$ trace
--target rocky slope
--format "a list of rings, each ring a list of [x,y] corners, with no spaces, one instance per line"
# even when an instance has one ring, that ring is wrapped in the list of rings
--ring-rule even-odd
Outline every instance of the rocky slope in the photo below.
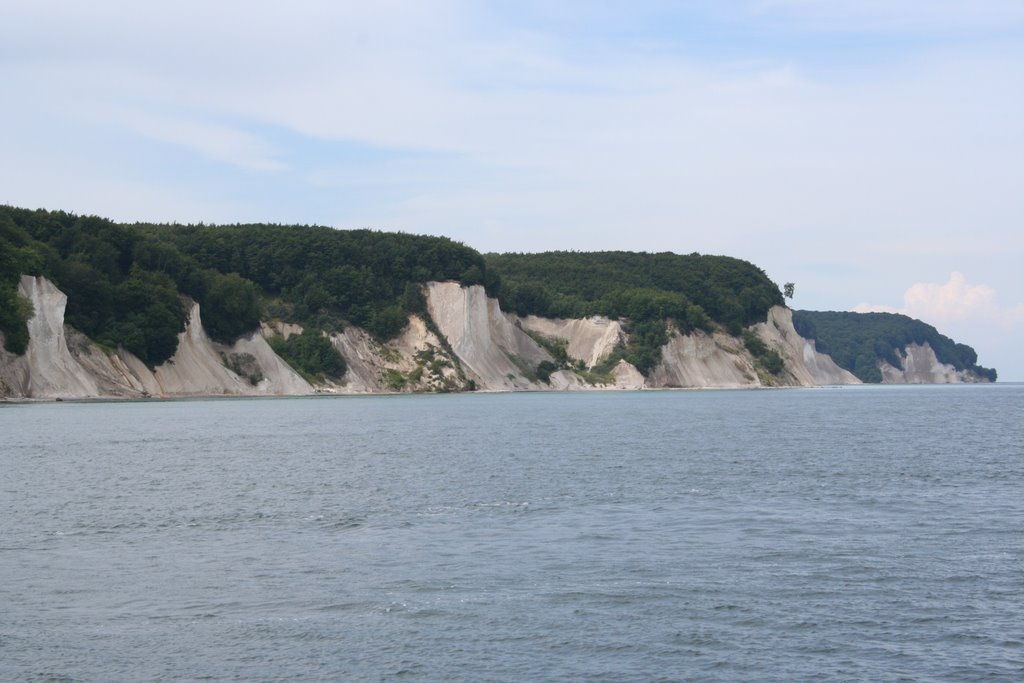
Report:
[[[602,317],[568,320],[516,316],[502,311],[480,286],[463,287],[453,282],[431,282],[424,288],[428,318],[413,315],[403,333],[385,345],[377,342],[366,331],[350,326],[330,339],[349,367],[341,381],[311,384],[274,353],[266,339],[275,333],[286,337],[303,331],[299,326],[271,322],[228,345],[214,343],[202,329],[200,305],[190,302],[188,321],[174,357],[153,369],[125,350],[104,349],[64,323],[66,296],[42,277],[23,277],[18,291],[33,303],[28,352],[18,357],[0,349],[0,396],[11,398],[53,398],[296,395],[319,393],[361,393],[478,390],[492,391],[795,386],[860,383],[796,333],[789,309],[774,306],[765,321],[750,330],[784,359],[782,372],[770,376],[738,339],[721,332],[671,333],[660,362],[646,378],[627,362],[608,360],[627,338],[622,323]],[[928,345],[905,349],[903,368],[882,367],[886,383],[905,383],[971,381],[936,360]],[[552,344],[561,345],[569,362],[560,364],[552,352]],[[550,374],[537,371],[545,363]]]

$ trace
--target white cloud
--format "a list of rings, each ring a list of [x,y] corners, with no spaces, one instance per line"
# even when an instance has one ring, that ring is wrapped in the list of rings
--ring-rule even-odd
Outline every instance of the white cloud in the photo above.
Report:
[[[902,307],[884,305],[860,304],[854,307],[854,311],[901,313],[921,320],[934,326],[942,333],[957,341],[971,346],[978,352],[980,365],[995,368],[999,373],[1000,381],[1024,381],[1024,365],[1021,361],[1020,350],[1024,340],[1024,303],[1002,304],[994,288],[986,284],[972,284],[962,273],[953,271],[946,283],[919,282],[912,285],[904,292],[904,303]],[[1014,294],[1020,296],[1022,290],[1015,287]]]
[[[259,171],[280,171],[288,169],[286,165],[274,158],[278,152],[260,137],[223,125],[162,116],[138,112],[125,111],[119,118],[122,124],[140,134],[155,140],[185,147],[194,151],[209,160],[233,165],[243,169]]]
[[[992,323],[1005,328],[1024,327],[1024,302],[1004,308],[998,301],[995,289],[985,284],[971,284],[962,273],[953,272],[946,283],[917,282],[904,292],[904,306],[900,308],[883,305],[859,304],[853,308],[858,312],[885,312],[900,313],[943,327],[965,322],[977,322]]]

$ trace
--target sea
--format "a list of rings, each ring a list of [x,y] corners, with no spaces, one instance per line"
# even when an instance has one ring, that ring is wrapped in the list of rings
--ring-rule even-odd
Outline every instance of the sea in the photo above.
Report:
[[[1023,681],[1024,677],[1024,384],[942,386],[867,386],[811,389],[534,393],[0,404],[0,681],[103,681]]]

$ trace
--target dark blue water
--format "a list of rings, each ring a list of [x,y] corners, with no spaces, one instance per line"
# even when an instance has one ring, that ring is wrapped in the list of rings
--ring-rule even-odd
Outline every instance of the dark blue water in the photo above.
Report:
[[[0,405],[0,681],[378,681],[586,681],[1024,680],[1024,385],[862,388],[810,390],[541,394]]]

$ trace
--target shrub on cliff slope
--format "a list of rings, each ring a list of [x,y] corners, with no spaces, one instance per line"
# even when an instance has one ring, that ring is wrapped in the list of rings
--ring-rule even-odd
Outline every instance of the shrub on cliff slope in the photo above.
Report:
[[[286,340],[279,336],[272,337],[269,342],[273,350],[308,380],[315,382],[324,377],[339,378],[345,374],[347,368],[344,359],[330,341],[321,331],[312,328],[308,328],[300,334],[291,336]]]
[[[15,287],[5,283],[0,283],[0,330],[3,334],[4,348],[8,351],[17,355],[23,354],[27,349],[29,338],[27,322],[33,311],[30,302],[18,295]]]

